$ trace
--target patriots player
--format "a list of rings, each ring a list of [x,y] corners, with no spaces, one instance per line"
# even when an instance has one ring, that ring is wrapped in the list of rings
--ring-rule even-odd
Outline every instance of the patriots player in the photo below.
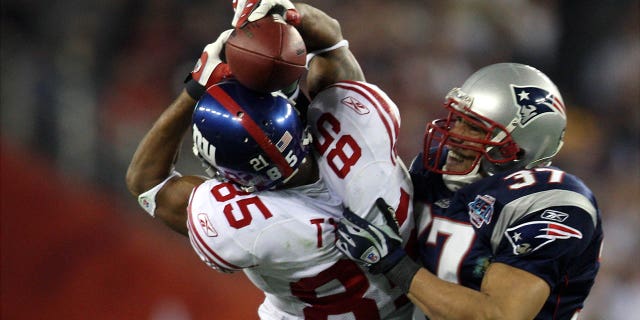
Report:
[[[358,215],[369,220],[383,222],[378,210],[370,210],[370,205],[377,197],[384,198],[398,213],[400,241],[407,246],[415,230],[412,203],[413,189],[409,173],[395,151],[400,123],[398,108],[378,87],[364,82],[364,76],[341,33],[339,23],[314,7],[298,3],[294,6],[287,0],[264,1],[238,1],[232,25],[241,27],[246,21],[259,19],[278,5],[288,10],[283,15],[299,29],[309,52],[304,91],[311,100],[306,117],[310,127],[304,123],[289,99],[281,92],[262,94],[247,89],[234,80],[231,71],[219,58],[223,45],[231,31],[223,32],[216,41],[206,47],[181,94],[163,113],[138,146],[127,172],[127,187],[147,212],[189,238],[191,245],[203,262],[221,272],[243,271],[254,284],[266,294],[258,312],[261,319],[411,319],[413,306],[401,290],[383,276],[370,274],[343,255],[335,246],[337,225],[346,204]],[[192,128],[194,151],[212,178],[181,174],[174,170],[174,162],[184,135]],[[389,182],[384,187],[374,188],[382,178]]]
[[[394,238],[392,210],[388,209],[387,226],[375,225],[348,213],[339,226],[340,237],[338,244],[347,255],[372,267],[384,274],[405,290],[412,301],[431,319],[577,319],[596,277],[603,237],[600,213],[594,195],[580,179],[549,163],[562,147],[566,121],[566,109],[558,89],[543,73],[529,66],[515,63],[501,63],[482,68],[465,81],[463,85],[450,91],[445,100],[448,117],[427,124],[423,151],[414,160],[410,169],[415,189],[415,207],[419,228],[420,266],[406,256]],[[362,260],[373,251],[380,256],[376,263]],[[383,202],[378,204],[381,211],[386,209]],[[379,253],[376,249],[385,247],[385,252]]]

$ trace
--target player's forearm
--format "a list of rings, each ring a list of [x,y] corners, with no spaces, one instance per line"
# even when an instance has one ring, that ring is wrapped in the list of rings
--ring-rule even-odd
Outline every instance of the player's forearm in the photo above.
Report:
[[[334,45],[338,42],[342,40],[342,35],[340,26],[337,20],[329,16],[324,12],[312,6],[302,3],[295,3],[296,9],[300,15],[300,24],[296,27],[304,40],[308,52],[311,52],[329,47]]]
[[[504,319],[500,313],[498,308],[494,308],[487,295],[481,292],[474,290],[440,279],[422,267],[413,278],[409,291],[407,295],[414,304],[433,320],[446,319]]]
[[[329,86],[339,81],[349,80],[358,81],[365,81],[364,75],[357,61],[345,43],[341,43],[343,37],[340,25],[337,20],[329,16],[320,10],[305,4],[297,3],[296,8],[299,12],[301,16],[300,23],[297,28],[305,42],[308,53],[318,54],[309,64],[309,70],[306,76],[305,91],[309,98],[314,99],[315,95]]]
[[[148,190],[159,183],[167,177],[170,173],[184,136],[190,125],[192,112],[196,101],[192,98],[183,90],[173,103],[164,111],[141,141],[134,154],[127,171],[126,178],[127,187],[132,194],[136,196]]]

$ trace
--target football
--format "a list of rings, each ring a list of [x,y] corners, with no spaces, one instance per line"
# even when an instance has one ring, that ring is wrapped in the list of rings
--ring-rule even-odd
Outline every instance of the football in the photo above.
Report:
[[[299,79],[305,70],[306,56],[306,49],[303,39],[295,27],[287,23],[277,15],[269,15],[261,19],[248,23],[244,27],[234,29],[225,45],[225,58],[231,72],[240,83],[253,90],[266,93],[284,89]]]

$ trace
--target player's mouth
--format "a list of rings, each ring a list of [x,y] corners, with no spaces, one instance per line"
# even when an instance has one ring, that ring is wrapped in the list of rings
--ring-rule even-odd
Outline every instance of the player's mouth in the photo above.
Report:
[[[452,160],[460,162],[462,162],[466,160],[475,160],[476,156],[476,152],[472,152],[469,154],[464,154],[452,149],[448,153],[448,154]]]
[[[476,159],[476,153],[472,152],[468,155],[452,149],[448,151],[448,155],[446,160],[446,164],[449,169],[465,169],[473,163]]]

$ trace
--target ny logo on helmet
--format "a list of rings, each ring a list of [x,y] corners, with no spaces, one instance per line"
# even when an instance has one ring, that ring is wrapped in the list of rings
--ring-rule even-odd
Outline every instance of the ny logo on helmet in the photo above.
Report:
[[[526,126],[528,122],[542,114],[552,112],[557,112],[564,116],[565,116],[565,107],[560,99],[544,89],[532,86],[527,86],[523,87],[512,85],[512,91],[515,102],[520,108],[520,124],[522,127]]]
[[[193,141],[194,143],[193,148],[193,152],[196,156],[200,155],[207,160],[212,164],[216,163],[215,157],[215,153],[216,149],[214,145],[209,142],[198,129],[197,125],[193,123]]]

